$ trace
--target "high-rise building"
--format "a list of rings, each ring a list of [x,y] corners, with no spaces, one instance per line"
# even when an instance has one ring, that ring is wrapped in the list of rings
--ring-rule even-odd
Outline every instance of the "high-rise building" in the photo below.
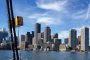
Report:
[[[78,44],[81,44],[81,36],[78,36],[77,41],[78,39]]]
[[[43,44],[43,33],[38,33],[38,41],[39,45]]]
[[[85,27],[81,29],[81,50],[84,51],[88,51],[89,49],[89,28]]]
[[[56,34],[51,35],[51,39],[58,38],[58,33],[54,33]]]
[[[38,33],[38,39],[44,38],[44,34],[42,33]]]
[[[3,39],[5,41],[8,36],[8,32],[6,31],[4,31],[6,30],[2,28],[1,30],[0,28],[0,43],[2,43]]]
[[[35,25],[34,37],[34,42],[33,40],[34,44],[38,44],[38,33],[42,32],[41,31],[41,24],[37,23]]]
[[[32,42],[32,34],[31,36],[30,32],[27,32],[26,36],[26,40],[27,44],[30,44],[31,46]]]
[[[54,38],[58,38],[58,33],[55,33],[53,37]]]
[[[52,41],[51,40],[51,31],[50,27],[46,27],[44,33],[44,43]]]
[[[21,35],[20,42],[19,40],[19,45],[20,49],[25,49],[25,35]]]
[[[68,38],[65,38],[64,41],[65,44],[68,44],[69,41]]]
[[[69,38],[69,45],[72,49],[76,48],[77,42],[77,31],[75,29],[71,29],[70,31]]]
[[[53,50],[55,51],[59,51],[59,46],[61,43],[61,39],[55,38],[54,39],[54,46]]]
[[[21,41],[25,41],[25,35],[21,35]]]
[[[32,36],[33,38],[34,36],[34,32],[33,30],[31,34]]]
[[[33,50],[37,50],[38,48],[39,43],[38,40],[39,42],[38,37],[38,33],[42,32],[41,31],[41,24],[37,23],[35,25],[35,29],[34,33],[33,42],[34,47]]]

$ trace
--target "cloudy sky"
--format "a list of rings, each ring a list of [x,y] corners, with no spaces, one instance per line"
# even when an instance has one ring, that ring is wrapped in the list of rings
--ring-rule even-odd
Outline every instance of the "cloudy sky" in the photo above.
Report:
[[[78,33],[79,36],[80,32],[80,28],[84,26],[85,26],[89,27],[90,25],[90,0],[13,0],[14,15],[17,16],[22,16],[24,20],[24,26],[23,26],[19,28],[20,30],[20,34],[24,34],[28,31],[30,31],[34,30],[34,26],[36,22],[38,22],[42,24],[42,31],[44,31],[45,26],[50,26],[52,30],[52,34],[55,33],[59,33],[59,38],[64,38],[68,37],[68,33],[70,29],[74,28],[77,29]],[[7,16],[8,18],[7,13],[6,4],[5,0],[0,0],[0,28],[2,28],[2,27],[7,29],[8,26],[7,21],[8,20]]]

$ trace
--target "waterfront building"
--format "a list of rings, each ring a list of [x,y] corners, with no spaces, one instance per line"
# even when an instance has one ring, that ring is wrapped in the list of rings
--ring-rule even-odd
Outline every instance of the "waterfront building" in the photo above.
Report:
[[[46,27],[44,31],[44,43],[49,42],[47,41],[51,42],[51,31],[50,27]]]
[[[43,37],[44,39],[43,33],[38,33],[38,41],[39,45],[43,44]]]
[[[78,38],[78,44],[81,44],[81,36],[78,36],[77,40]]]
[[[32,36],[29,31],[28,33],[27,31],[25,42],[26,42],[31,45],[32,45]]]
[[[34,31],[32,31],[31,36],[32,34],[32,39],[34,36]]]
[[[34,33],[33,42],[34,47],[33,50],[37,50],[38,48],[39,43],[37,42],[39,41],[38,38],[38,33],[41,33],[41,24],[40,23],[36,23],[35,25],[35,29]]]
[[[56,34],[51,35],[51,39],[58,38],[58,33],[54,33]]]
[[[61,43],[61,39],[55,38],[54,39],[54,46],[53,50],[55,51],[59,51],[59,46]]]
[[[44,43],[42,47],[44,51],[53,51],[53,47],[52,46],[53,44],[49,42],[45,42],[47,43]]]
[[[75,29],[71,29],[69,35],[69,47],[71,47],[71,49],[75,49],[77,45],[77,31]]]
[[[60,44],[59,47],[59,51],[66,51],[66,45],[64,44]]]
[[[57,38],[58,40],[58,33],[54,33],[56,34],[51,35],[51,42],[55,43],[54,42],[54,38]]]
[[[31,46],[33,43],[32,44],[33,40],[32,42],[33,38],[31,33],[30,35],[30,31],[29,33],[28,31],[25,37],[25,48],[28,49],[30,44]]]
[[[65,44],[67,45],[69,41],[69,39],[67,38],[65,38],[64,41]]]
[[[84,51],[88,51],[89,49],[89,28],[85,27],[81,29],[81,50]]]
[[[20,50],[21,49],[25,49],[25,35],[21,35],[19,45]]]
[[[41,31],[41,24],[37,23],[35,25],[34,37],[34,44],[38,44],[38,33],[42,32]]]
[[[8,36],[8,32],[3,28],[1,28],[0,31],[0,42],[1,44],[3,40],[4,42]]]
[[[58,33],[55,33],[53,37],[54,38],[58,38]]]

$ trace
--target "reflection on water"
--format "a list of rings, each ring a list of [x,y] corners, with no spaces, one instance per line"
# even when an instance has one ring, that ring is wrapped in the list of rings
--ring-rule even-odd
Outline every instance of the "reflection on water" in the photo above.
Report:
[[[49,52],[40,51],[42,52],[38,51],[39,52],[35,51],[19,51],[19,53],[21,56],[21,60],[90,60],[90,53],[89,52],[83,53],[85,52],[56,52],[50,51],[52,52],[48,51]],[[10,60],[12,57],[12,51],[0,51],[0,60]]]

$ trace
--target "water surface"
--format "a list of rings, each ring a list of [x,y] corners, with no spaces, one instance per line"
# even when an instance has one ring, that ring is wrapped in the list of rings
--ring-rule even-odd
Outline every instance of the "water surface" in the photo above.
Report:
[[[50,51],[52,52],[48,51],[49,52],[40,51],[34,52],[36,51],[19,51],[20,57],[21,55],[21,60],[90,60],[90,52],[85,52],[87,53],[81,52],[58,52]],[[12,57],[12,51],[2,50],[0,52],[0,60],[10,60]]]

